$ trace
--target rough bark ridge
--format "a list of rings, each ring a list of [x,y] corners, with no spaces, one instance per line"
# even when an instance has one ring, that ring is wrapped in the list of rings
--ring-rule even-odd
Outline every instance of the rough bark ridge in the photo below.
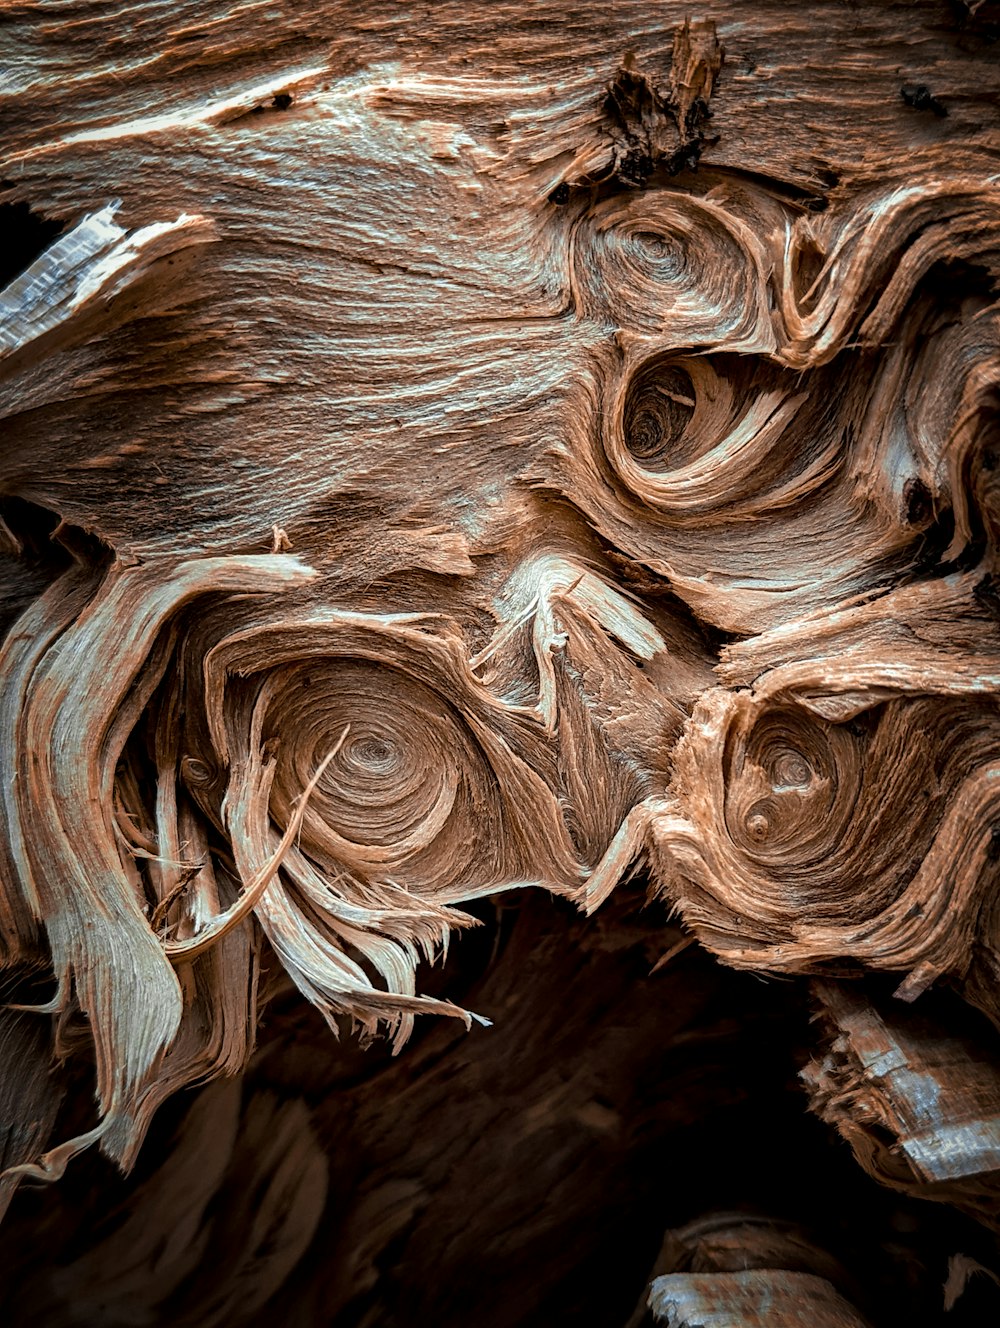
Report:
[[[209,12],[203,4],[12,6],[2,37],[10,54],[1,204],[12,256],[0,302],[5,637],[0,652],[0,945],[5,973],[3,1196],[23,1178],[54,1180],[92,1143],[128,1171],[160,1105],[180,1089],[241,1073],[252,1061],[259,1014],[287,977],[336,1033],[349,1026],[403,1048],[420,1013],[488,1023],[496,1012],[420,982],[418,968],[483,919],[482,899],[534,887],[596,911],[638,871],[691,937],[730,967],[815,978],[825,1043],[804,1074],[813,1104],[878,1179],[995,1224],[1000,1150],[1000,1069],[988,1024],[908,1020],[904,1004],[944,987],[1000,1026],[1000,431],[1000,145],[994,23],[987,5],[708,4],[691,16],[676,5],[428,5],[403,18],[393,6],[322,3]],[[257,1294],[220,1291],[198,1322],[249,1321],[306,1252],[325,1200],[308,1110],[255,1097],[237,1144],[238,1094],[222,1084],[200,1097],[174,1172],[144,1180],[149,1204],[182,1205],[189,1173],[204,1214],[231,1167],[255,1167],[274,1196]],[[828,1269],[782,1259],[727,1268],[660,1268],[649,1308],[664,1323],[787,1303],[781,1323],[862,1323]],[[64,1304],[84,1304],[110,1254],[98,1243]],[[60,1105],[81,1066],[93,1072],[96,1112]],[[933,1085],[932,1106],[878,1056]],[[179,1287],[194,1245],[177,1243],[171,1285]],[[205,1180],[206,1138],[230,1131]],[[283,1195],[303,1189],[295,1220],[283,1226]],[[665,929],[660,954],[676,955],[686,936]]]

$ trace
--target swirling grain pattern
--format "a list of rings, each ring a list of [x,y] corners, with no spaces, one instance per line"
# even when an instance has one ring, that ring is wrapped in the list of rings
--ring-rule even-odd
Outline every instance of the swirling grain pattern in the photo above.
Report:
[[[328,1022],[405,1042],[418,1012],[485,1018],[417,992],[417,970],[474,920],[461,903],[511,889],[544,888],[594,909],[637,867],[701,943],[731,965],[781,974],[890,970],[906,1000],[945,982],[1000,1025],[1000,605],[997,386],[1000,363],[1000,157],[989,135],[921,146],[880,170],[861,161],[821,199],[733,160],[675,172],[663,150],[637,188],[585,91],[564,86],[557,107],[515,108],[499,133],[463,129],[462,106],[501,96],[485,78],[381,70],[358,84],[304,64],[280,82],[302,98],[306,140],[411,154],[412,215],[360,195],[339,256],[321,256],[346,282],[336,321],[323,315],[327,276],[301,217],[260,240],[232,212],[215,219],[204,186],[129,233],[96,209],[5,291],[1,371],[12,379],[10,483],[61,510],[44,478],[26,485],[41,407],[65,399],[84,412],[126,380],[190,432],[162,451],[167,476],[189,458],[183,501],[205,512],[195,538],[179,537],[162,508],[125,514],[102,489],[150,444],[110,414],[105,445],[83,458],[77,507],[106,545],[101,557],[79,555],[11,624],[0,658],[2,949],[10,971],[48,962],[57,984],[44,1013],[84,1015],[92,1032],[99,1121],[10,1173],[52,1178],[89,1142],[129,1166],[159,1102],[184,1085],[239,1071],[253,1048],[261,954],[272,955]],[[279,172],[283,142],[234,127],[274,80],[156,119],[136,106],[113,123],[84,98],[76,128],[48,138],[29,115],[19,141],[25,179],[51,165],[53,198],[71,198],[73,173],[103,143],[177,132],[187,152],[211,140],[223,175],[249,153],[260,179]],[[210,426],[233,415],[268,461],[218,477]],[[469,227],[428,237],[461,189],[476,200]],[[228,297],[223,324],[173,255]],[[114,342],[113,330],[141,313],[145,343]],[[374,316],[352,266],[380,276]],[[292,301],[301,321],[285,350],[282,309]],[[236,369],[233,348],[256,357],[256,377]],[[187,302],[185,349],[170,334]],[[665,93],[658,111],[694,123]],[[239,254],[258,244],[254,281]]]

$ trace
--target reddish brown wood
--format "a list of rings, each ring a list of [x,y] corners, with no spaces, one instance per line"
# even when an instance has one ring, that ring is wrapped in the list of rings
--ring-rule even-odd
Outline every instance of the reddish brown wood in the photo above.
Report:
[[[2,1176],[19,1323],[316,1323],[625,1322],[653,1278],[667,1323],[772,1293],[886,1324],[895,1306],[930,1324],[947,1278],[953,1313],[974,1315],[996,1267],[997,1057],[987,1022],[1000,1023],[999,415],[1000,23],[990,3],[664,3],[355,3],[6,6],[0,218],[7,228],[0,306],[0,892]],[[817,1251],[817,1263],[747,1262],[656,1266],[659,1243],[741,1205]],[[838,1131],[887,1190],[837,1172]],[[853,1233],[819,1209],[872,1212]],[[806,974],[824,1014],[806,1025]]]

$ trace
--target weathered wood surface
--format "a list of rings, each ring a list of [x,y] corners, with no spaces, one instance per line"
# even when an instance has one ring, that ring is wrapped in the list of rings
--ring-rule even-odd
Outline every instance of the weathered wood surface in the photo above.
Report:
[[[865,1328],[864,1322],[844,1299],[822,1279],[809,1274],[767,1271],[750,1271],[712,1274],[676,1274],[663,1276],[655,1281],[650,1293],[650,1304],[656,1321],[670,1328]]]
[[[838,3],[539,5],[250,4],[226,10],[153,2],[7,6],[3,13],[1,217],[11,228],[0,347],[4,646],[0,652],[0,937],[7,989],[39,1025],[0,1040],[25,1115],[4,1127],[5,1180],[55,1178],[91,1143],[128,1168],[161,1104],[183,1087],[242,1071],[280,970],[331,1026],[406,1042],[419,1012],[469,1024],[497,1013],[428,986],[425,963],[474,922],[474,900],[533,887],[605,910],[638,867],[695,939],[729,965],[787,976],[887,971],[910,1002],[937,983],[1000,1021],[998,607],[1000,282],[1000,30],[991,4]]]
[[[640,1328],[649,1322],[650,1311],[658,1321],[715,1313],[738,1322],[740,1313],[750,1322],[754,1313],[777,1312],[782,1301],[785,1315],[816,1316],[832,1306],[848,1318],[852,1301],[866,1297],[853,1275],[835,1255],[816,1244],[816,1239],[799,1223],[769,1218],[746,1209],[742,1211],[707,1213],[682,1227],[667,1232],[652,1271],[649,1291],[642,1298],[626,1328]],[[757,1269],[761,1276],[749,1281],[737,1276]],[[790,1296],[785,1285],[798,1288]],[[783,1281],[790,1274],[792,1284]]]
[[[813,987],[825,1040],[824,1053],[802,1070],[815,1110],[847,1139],[865,1169],[882,1182],[920,1196],[958,1204],[995,1230],[1000,1224],[1000,1047],[992,1030],[960,1022],[955,1008],[926,1012],[886,1001],[875,1002],[860,989],[818,980]]]

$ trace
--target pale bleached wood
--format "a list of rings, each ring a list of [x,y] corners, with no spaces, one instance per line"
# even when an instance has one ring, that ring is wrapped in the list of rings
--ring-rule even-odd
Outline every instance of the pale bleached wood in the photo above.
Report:
[[[655,1281],[650,1293],[650,1305],[655,1321],[671,1328],[865,1328],[864,1320],[826,1281],[810,1274],[756,1270],[746,1272],[665,1275]]]

